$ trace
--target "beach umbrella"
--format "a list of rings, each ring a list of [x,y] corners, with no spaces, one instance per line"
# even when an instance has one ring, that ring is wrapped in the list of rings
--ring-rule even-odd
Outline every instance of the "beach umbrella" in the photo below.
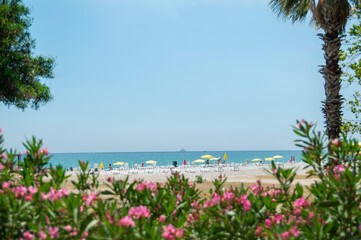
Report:
[[[211,158],[208,160],[219,160],[219,158]]]
[[[253,161],[260,161],[262,159],[257,158],[255,159],[251,160]]]
[[[204,163],[206,161],[202,159],[198,159],[193,162],[198,163]]]
[[[153,160],[146,161],[147,164],[150,164],[157,163],[157,162]]]
[[[112,165],[122,165],[126,163],[123,162],[117,162]]]
[[[102,161],[100,165],[99,164],[99,169],[103,169],[104,167]]]
[[[283,156],[277,155],[275,156],[272,157],[274,158],[283,158]]]
[[[265,158],[266,161],[273,161],[275,159],[273,158]]]
[[[227,160],[227,156],[225,152],[223,159],[226,160]]]
[[[206,159],[209,158],[213,158],[213,156],[211,155],[204,155],[200,157]]]

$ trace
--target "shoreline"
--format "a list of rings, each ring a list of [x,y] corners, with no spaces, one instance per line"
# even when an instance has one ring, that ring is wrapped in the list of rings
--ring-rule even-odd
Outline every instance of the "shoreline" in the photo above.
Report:
[[[196,181],[197,176],[201,176],[204,181],[210,182],[217,178],[221,175],[227,178],[227,183],[233,184],[248,183],[246,184],[256,183],[257,180],[261,180],[262,184],[279,184],[276,178],[266,172],[267,169],[271,169],[269,165],[258,166],[252,165],[247,166],[239,166],[236,171],[230,167],[224,167],[219,171],[218,167],[200,168],[172,168],[181,174],[182,174],[192,182]],[[166,169],[159,167],[157,167],[152,169],[152,168],[140,170],[135,169],[118,171],[106,171],[104,170],[97,174],[100,185],[104,185],[104,184],[110,176],[117,181],[123,180],[129,175],[129,182],[133,182],[135,180],[142,180],[145,182],[159,182],[161,183],[166,182],[167,178],[172,175],[171,171],[165,171]],[[297,168],[297,174],[293,183],[294,184],[299,183],[302,185],[310,185],[315,182],[315,178],[306,178],[308,170],[302,169],[307,165],[304,163],[297,163],[295,164],[284,164],[284,168]],[[71,180],[75,180],[77,174],[74,170],[73,172],[67,172],[66,174],[72,176],[66,181],[71,183]]]

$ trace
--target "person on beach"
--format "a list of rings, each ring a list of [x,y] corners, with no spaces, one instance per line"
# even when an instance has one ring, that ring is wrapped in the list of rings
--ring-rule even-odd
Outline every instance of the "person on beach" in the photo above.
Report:
[[[112,170],[112,167],[110,163],[109,166],[109,170]]]

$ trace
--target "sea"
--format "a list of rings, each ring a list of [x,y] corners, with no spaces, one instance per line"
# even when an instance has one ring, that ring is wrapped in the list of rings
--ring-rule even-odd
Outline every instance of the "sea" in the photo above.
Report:
[[[188,164],[198,159],[201,159],[201,156],[206,155],[211,155],[214,157],[222,157],[222,160],[226,153],[227,157],[226,163],[245,163],[248,161],[253,164],[252,160],[257,158],[262,159],[264,163],[270,163],[263,160],[266,158],[271,158],[274,156],[279,155],[284,158],[278,158],[273,161],[278,162],[289,162],[293,156],[296,162],[300,161],[302,153],[301,151],[178,151],[176,152],[105,152],[83,153],[57,153],[51,154],[52,158],[48,164],[53,166],[60,165],[66,168],[75,168],[79,166],[78,162],[81,160],[85,162],[89,162],[89,167],[98,167],[102,162],[105,169],[111,164],[114,168],[114,163],[119,162],[124,162],[130,167],[134,167],[135,164],[147,166],[146,161],[152,160],[156,161],[158,166],[172,166],[175,162],[178,166],[184,164],[184,160]],[[196,163],[200,165],[205,163]]]

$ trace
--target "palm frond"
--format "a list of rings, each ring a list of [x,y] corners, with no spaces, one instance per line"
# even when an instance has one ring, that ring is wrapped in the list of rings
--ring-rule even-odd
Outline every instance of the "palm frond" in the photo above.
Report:
[[[269,4],[273,12],[274,12],[280,17],[285,19],[289,19],[294,22],[303,21],[306,17],[308,13],[311,9],[312,5],[314,5],[314,0],[271,0]]]

